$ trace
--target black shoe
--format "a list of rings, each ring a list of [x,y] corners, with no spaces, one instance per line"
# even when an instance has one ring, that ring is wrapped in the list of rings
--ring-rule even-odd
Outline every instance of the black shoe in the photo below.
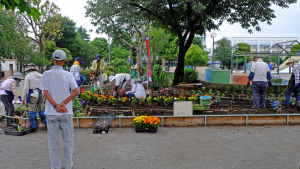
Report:
[[[265,107],[266,106],[261,106],[259,107],[264,109]]]
[[[37,129],[39,128],[30,128],[30,132],[33,133],[39,130]]]
[[[255,106],[252,106],[252,109],[258,109],[260,108],[256,108]]]

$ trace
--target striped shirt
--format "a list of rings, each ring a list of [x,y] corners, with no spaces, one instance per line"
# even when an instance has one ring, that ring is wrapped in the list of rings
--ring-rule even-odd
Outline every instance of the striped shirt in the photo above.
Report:
[[[295,78],[295,83],[299,83],[300,69],[300,65],[297,61],[297,64],[296,62],[292,69],[293,74],[294,72]]]

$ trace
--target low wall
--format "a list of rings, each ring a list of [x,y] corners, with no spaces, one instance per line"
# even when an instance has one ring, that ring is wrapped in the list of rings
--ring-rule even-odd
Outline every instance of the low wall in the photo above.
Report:
[[[205,115],[183,116],[156,116],[161,119],[161,126],[174,127],[202,126],[211,125],[285,125],[300,124],[300,114],[259,114],[255,115],[251,114],[245,114],[241,115]],[[99,117],[74,117],[73,119],[74,127],[89,128],[93,128],[93,122]],[[120,116],[115,119],[110,125],[110,127],[133,127],[133,122],[134,116]],[[16,118],[16,122],[20,125],[29,124],[28,118]],[[38,127],[44,127],[43,122],[38,118]]]

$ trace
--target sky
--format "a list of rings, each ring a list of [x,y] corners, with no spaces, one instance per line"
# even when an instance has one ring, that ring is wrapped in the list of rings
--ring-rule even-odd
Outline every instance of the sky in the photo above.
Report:
[[[276,18],[274,18],[271,25],[264,23],[260,23],[261,31],[257,32],[254,27],[252,35],[251,33],[250,35],[246,29],[241,28],[240,24],[235,24],[231,25],[227,22],[223,22],[223,25],[219,27],[219,30],[214,30],[217,36],[214,40],[218,40],[224,37],[300,37],[300,22],[299,18],[300,2],[295,3],[297,4],[293,4],[287,9],[283,9],[277,6],[271,6],[275,11]],[[62,16],[67,16],[75,22],[77,27],[81,25],[88,30],[92,29],[94,31],[90,34],[91,40],[97,37],[103,37],[107,39],[107,35],[103,34],[98,34],[95,32],[95,28],[91,23],[91,18],[85,18],[85,14],[86,10],[85,10],[84,6],[86,6],[86,0],[50,0],[60,7]],[[210,35],[213,32],[206,32],[206,46],[211,49],[213,41]]]

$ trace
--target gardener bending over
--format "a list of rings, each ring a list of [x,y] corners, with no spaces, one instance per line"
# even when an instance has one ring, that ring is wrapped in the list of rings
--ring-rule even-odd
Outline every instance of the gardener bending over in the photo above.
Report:
[[[128,95],[126,96],[130,98],[135,97],[138,99],[142,98],[146,98],[146,93],[143,85],[142,82],[143,77],[139,77],[141,78],[138,78],[133,86],[132,90],[128,92],[125,92],[125,94]]]
[[[265,100],[267,88],[267,80],[271,81],[271,75],[270,70],[268,64],[267,64],[262,60],[261,56],[256,56],[254,60],[255,62],[252,66],[249,76],[248,75],[249,82],[252,81],[252,85],[253,101],[254,106],[252,108],[254,109],[265,108]]]
[[[47,126],[47,122],[46,117],[44,113],[44,101],[42,92],[39,88],[41,79],[42,78],[42,74],[38,73],[38,69],[34,63],[29,63],[25,70],[29,72],[30,73],[26,75],[22,97],[22,104],[27,106],[29,111],[29,124],[32,132],[34,132],[38,130],[37,112],[38,112],[39,116],[46,126]]]
[[[114,79],[116,81],[115,85],[115,89],[114,94],[115,96],[118,86],[121,86],[121,89],[125,91],[127,85],[130,83],[131,79],[131,74],[125,73],[121,73],[119,74],[114,75],[116,76],[111,75],[109,78],[109,79],[111,83]]]
[[[6,115],[11,116],[13,116],[15,110],[12,101],[13,101],[15,96],[17,97],[22,101],[21,97],[18,93],[17,91],[17,87],[20,87],[19,82],[24,79],[23,76],[23,74],[18,72],[19,73],[15,73],[15,74],[4,81],[1,86],[0,93],[1,100],[3,103],[5,107],[5,109]],[[7,118],[7,125],[14,126],[16,126],[15,122],[14,124],[12,118]]]
[[[296,99],[296,103],[295,104],[296,106],[299,100],[300,100],[299,91],[300,90],[299,83],[300,68],[299,61],[293,58],[290,58],[286,64],[286,65],[290,65],[288,66],[292,67],[292,74],[288,83],[288,87],[285,93],[285,100],[284,106],[283,108],[287,109],[289,108],[290,100],[290,96],[293,91]],[[296,107],[297,109],[297,106]]]

